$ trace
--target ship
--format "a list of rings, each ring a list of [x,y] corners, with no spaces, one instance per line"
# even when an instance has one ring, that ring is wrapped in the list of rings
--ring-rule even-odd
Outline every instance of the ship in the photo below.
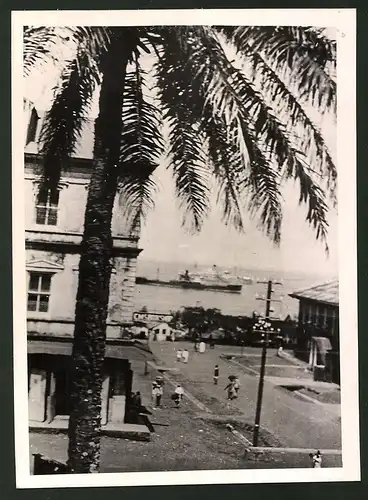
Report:
[[[152,279],[144,277],[136,277],[136,283],[139,284],[157,286],[163,286],[186,289],[218,291],[236,293],[241,293],[242,289],[242,284],[238,278],[233,276],[228,272],[221,273],[215,264],[211,269],[200,273],[198,272],[190,273],[186,270],[178,275],[177,279],[167,281],[159,279],[159,277]]]

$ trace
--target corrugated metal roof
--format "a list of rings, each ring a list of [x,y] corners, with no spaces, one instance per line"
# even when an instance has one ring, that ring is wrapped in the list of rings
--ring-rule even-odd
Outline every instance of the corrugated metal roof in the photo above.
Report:
[[[105,354],[105,358],[124,359],[138,361],[149,359],[153,359],[153,356],[151,352],[138,344],[132,343],[132,345],[106,345]],[[66,356],[70,356],[72,352],[72,341],[60,341],[28,340],[27,349],[28,354],[46,354]]]
[[[289,294],[291,297],[299,299],[308,299],[328,304],[335,305],[339,305],[339,280],[334,280],[329,282],[322,284]]]

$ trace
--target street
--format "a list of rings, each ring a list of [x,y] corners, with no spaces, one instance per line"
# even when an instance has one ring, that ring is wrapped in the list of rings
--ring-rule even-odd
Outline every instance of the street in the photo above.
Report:
[[[152,342],[151,348],[157,358],[157,364],[172,369],[163,374],[165,381],[162,409],[153,410],[151,400],[151,383],[159,373],[151,364],[145,376],[143,363],[134,364],[133,392],[139,390],[142,396],[142,404],[151,411],[150,419],[155,429],[149,442],[139,442],[126,439],[103,436],[101,440],[101,472],[198,470],[311,467],[307,449],[340,450],[340,419],[325,406],[302,400],[268,382],[266,378],[261,419],[260,446],[301,448],[298,453],[287,454],[278,452],[258,457],[245,457],[244,453],[247,446],[227,429],[227,423],[232,423],[244,437],[251,441],[254,420],[258,380],[255,374],[246,373],[237,360],[229,361],[219,357],[224,353],[240,354],[240,347],[218,346],[201,354],[194,352],[193,345],[187,342]],[[30,432],[30,453],[40,453],[46,457],[65,462],[67,458],[68,439],[66,434],[59,433],[52,435]],[[225,388],[230,373],[239,375],[241,387],[238,400],[227,401]],[[181,407],[177,409],[170,397],[177,382],[182,384],[185,394]],[[257,366],[260,349],[244,349],[244,360],[249,357],[252,371]],[[177,348],[187,348],[190,352],[188,365],[175,360]],[[324,467],[341,467],[340,455],[330,455],[324,459]],[[219,384],[215,387],[212,376],[215,364],[219,365],[220,371]],[[275,370],[275,352],[270,350],[269,365]],[[288,365],[281,359],[280,364]]]
[[[194,352],[193,345],[187,342],[151,342],[151,348],[157,358],[166,366],[178,368],[186,381],[186,388],[201,401],[201,393],[207,402],[209,397],[228,404],[228,414],[242,414],[248,423],[253,424],[255,413],[258,384],[258,378],[253,374],[248,373],[238,364],[232,363],[220,357],[221,353],[235,352],[240,354],[240,348],[225,346],[217,346],[212,350],[207,348],[204,354]],[[298,448],[341,449],[341,428],[340,419],[336,411],[331,413],[328,405],[324,406],[301,400],[291,393],[268,382],[266,377],[264,389],[261,419],[261,429],[266,430],[280,441],[284,446]],[[241,387],[238,399],[227,403],[224,389],[228,381],[228,377],[231,373],[239,375]],[[188,364],[175,362],[175,353],[178,348],[187,348],[190,353]],[[219,364],[220,376],[218,387],[213,384],[212,376],[215,364]]]

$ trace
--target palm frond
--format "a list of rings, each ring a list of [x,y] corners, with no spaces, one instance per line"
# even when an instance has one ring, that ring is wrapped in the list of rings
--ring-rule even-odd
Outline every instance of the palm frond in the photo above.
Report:
[[[180,206],[183,210],[183,225],[194,231],[200,230],[205,219],[209,212],[210,208],[209,198],[210,192],[210,172],[208,168],[204,154],[204,144],[199,132],[198,128],[194,127],[192,121],[188,115],[188,110],[181,107],[171,106],[167,105],[167,109],[165,117],[169,122],[169,139],[170,143],[169,156],[171,159],[172,170],[175,182],[176,190],[179,200],[181,200]]]
[[[202,28],[177,28],[168,35],[168,44],[172,53],[167,54],[162,72],[166,79],[170,79],[169,86],[171,90],[173,103],[179,101],[186,109],[190,109],[190,118],[193,124],[206,139],[207,153],[213,167],[213,173],[220,187],[218,200],[221,204],[225,222],[230,223],[241,231],[243,227],[242,208],[245,204],[246,195],[254,192],[255,183],[250,181],[253,169],[259,170],[259,165],[267,165],[267,161],[251,123],[243,119],[240,107],[244,108],[233,84],[232,67],[229,73],[229,62],[222,52],[217,56],[217,41],[211,39],[212,33],[200,33],[202,37],[198,41],[198,31]],[[274,187],[269,192],[268,206],[273,205],[275,209],[263,214],[264,227],[268,235],[279,242],[280,210],[279,176],[272,175],[271,166],[269,183]],[[263,190],[261,196],[266,203],[267,191]],[[271,235],[271,228],[276,228],[275,234]],[[267,217],[275,217],[275,221],[268,220]],[[215,53],[215,63],[210,59]],[[164,64],[162,58],[159,64]],[[248,202],[254,207],[254,202]],[[267,170],[263,169],[265,175]],[[215,51],[211,45],[215,46]]]
[[[68,167],[70,158],[77,148],[85,122],[88,118],[88,112],[94,90],[99,81],[99,74],[90,56],[83,53],[70,63],[62,75],[60,83],[55,90],[54,98],[51,109],[46,113],[40,136],[41,150],[43,157],[43,173],[46,183],[57,184],[62,169]]]
[[[23,67],[24,75],[26,78],[37,65],[38,69],[43,63],[50,61],[56,64],[65,62],[62,61],[66,47],[72,48],[78,46],[80,51],[95,56],[104,52],[108,47],[110,40],[110,32],[109,28],[101,27],[85,27],[81,26],[55,27],[27,27],[24,28],[23,39]]]
[[[315,229],[316,239],[324,242],[327,254],[329,249],[327,244],[328,229],[329,225],[327,219],[328,207],[323,189],[317,184],[309,170],[308,166],[304,163],[302,158],[298,158],[295,162],[293,158],[288,158],[285,168],[284,175],[288,178],[293,178],[299,182],[300,189],[299,204],[303,203],[307,205],[307,210],[306,221]]]
[[[153,196],[156,189],[152,174],[159,164],[160,158],[163,152],[163,141],[161,131],[161,114],[157,107],[149,99],[144,93],[145,89],[144,73],[136,56],[133,69],[126,74],[124,89],[122,120],[123,126],[121,144],[119,186],[119,202],[122,216],[126,218],[130,229],[134,229],[153,207]]]
[[[244,231],[244,225],[242,205],[242,201],[243,189],[246,184],[248,177],[248,170],[244,163],[244,159],[237,146],[237,139],[234,137],[235,131],[230,132],[226,128],[225,124],[220,118],[209,115],[206,125],[206,133],[208,148],[208,154],[213,166],[213,172],[219,188],[218,193],[217,202],[222,209],[223,219],[225,223],[230,225],[240,231]]]
[[[238,108],[242,127],[244,132],[243,137],[246,143],[250,157],[261,149],[265,150],[269,156],[268,162],[269,174],[268,179],[273,178],[272,169],[275,163],[279,166],[280,172],[288,165],[286,178],[290,178],[291,174],[290,166],[293,165],[293,174],[299,181],[303,195],[299,202],[308,201],[309,209],[307,220],[315,230],[318,238],[325,240],[327,233],[327,210],[322,190],[313,178],[310,166],[304,161],[305,155],[297,150],[290,139],[284,126],[262,99],[262,95],[254,89],[243,73],[235,69],[228,68],[228,74],[232,76],[227,78],[236,94],[236,104],[234,99],[233,109]],[[214,87],[214,94],[219,98],[220,88],[225,85],[219,79]],[[253,165],[257,166],[261,165],[264,173],[266,165],[255,156]],[[274,181],[275,195],[270,198],[279,199],[278,184],[275,177]],[[272,210],[264,213],[273,213],[279,216],[279,207],[274,206]],[[232,96],[230,89],[227,93],[228,100]],[[226,62],[223,55],[224,69]],[[257,140],[261,147],[257,147]],[[248,135],[249,141],[245,140]],[[336,174],[334,167],[332,171]]]
[[[77,26],[73,27],[68,27],[74,39],[80,50],[96,58],[101,56],[105,52],[106,52],[111,42],[112,34],[112,28],[100,26],[99,27],[81,26]]]
[[[327,185],[332,201],[336,204],[336,189],[337,173],[335,164],[321,132],[308,115],[299,100],[275,71],[260,54],[260,52],[255,51],[244,36],[241,29],[225,27],[228,28],[224,32],[230,42],[234,44],[245,61],[250,63],[254,77],[252,81],[257,80],[257,87],[262,89],[262,94],[268,97],[268,101],[272,103],[272,107],[284,116],[288,131],[293,131],[296,127],[300,127],[302,140],[298,142],[304,153],[316,170],[322,175],[327,178]],[[307,32],[315,35],[314,31]],[[328,56],[324,57],[327,61]]]
[[[186,55],[181,49],[178,33],[182,28],[178,27],[166,27],[161,30],[163,46],[156,68],[158,95],[164,110],[164,117],[169,126],[169,157],[175,182],[177,194],[181,203],[181,207],[184,211],[183,224],[195,231],[200,229],[206,216],[209,212],[210,178],[210,172],[204,149],[204,141],[196,116],[200,110],[200,103],[195,103],[191,90],[195,80],[186,80],[180,69],[188,62]]]
[[[333,71],[336,66],[336,43],[323,34],[322,30],[313,28],[280,26],[276,27],[254,27],[237,27],[232,34],[232,39],[240,52],[250,45],[253,51],[261,54],[278,74],[286,76],[288,80],[293,82],[298,92],[299,98],[309,101],[323,112],[329,109],[336,112],[336,82],[331,74],[330,67]],[[226,33],[230,35],[230,29]]]
[[[36,65],[40,66],[52,57],[52,52],[56,44],[60,41],[60,37],[57,33],[54,27],[31,27],[25,26],[23,33],[23,68],[24,76],[28,76],[32,70]]]

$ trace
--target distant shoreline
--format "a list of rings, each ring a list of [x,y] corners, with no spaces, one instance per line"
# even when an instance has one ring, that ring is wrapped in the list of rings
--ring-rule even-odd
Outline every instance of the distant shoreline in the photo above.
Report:
[[[147,259],[140,257],[137,262],[137,268],[147,265],[154,266],[157,268],[173,267],[183,269],[187,268],[192,269],[196,267],[201,268],[210,268],[215,264],[220,269],[234,269],[252,273],[253,276],[257,274],[264,274],[268,273],[277,275],[286,274],[289,276],[315,278],[318,280],[327,280],[325,281],[333,280],[338,278],[338,273],[313,273],[302,270],[290,270],[271,268],[264,268],[260,267],[258,268],[236,265],[229,265],[218,263],[195,263],[194,261],[191,263],[180,261],[162,261]]]

